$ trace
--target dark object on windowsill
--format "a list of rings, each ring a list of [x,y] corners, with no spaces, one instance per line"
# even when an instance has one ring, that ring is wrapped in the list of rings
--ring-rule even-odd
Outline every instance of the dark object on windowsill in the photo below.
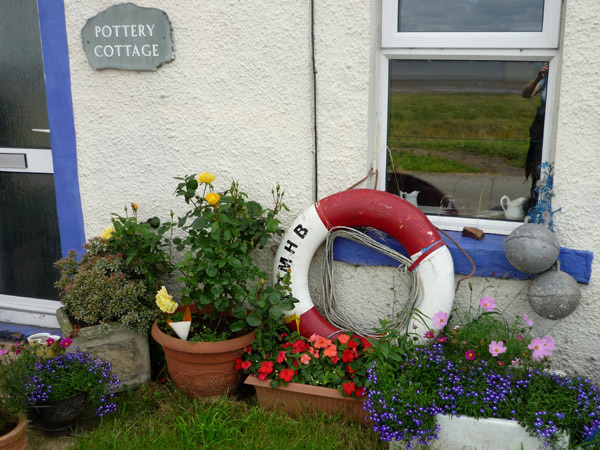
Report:
[[[473,227],[464,227],[462,232],[462,236],[473,238],[479,240],[483,240],[485,237],[485,233],[480,229]]]

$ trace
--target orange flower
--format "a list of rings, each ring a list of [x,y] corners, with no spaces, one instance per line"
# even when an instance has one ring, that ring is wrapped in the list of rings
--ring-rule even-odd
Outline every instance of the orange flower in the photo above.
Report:
[[[338,338],[339,343],[342,344],[347,344],[350,338],[350,336],[346,334],[341,334]]]
[[[320,349],[321,348],[326,348],[332,345],[332,341],[316,334],[314,334],[309,338],[309,342],[313,342],[314,344],[314,348]]]
[[[183,316],[182,321],[187,322],[191,322],[191,315],[190,308],[188,307],[186,307],[184,311],[184,312]]]
[[[337,357],[337,348],[335,345],[331,344],[331,345],[327,347],[324,351],[323,355],[332,358]]]

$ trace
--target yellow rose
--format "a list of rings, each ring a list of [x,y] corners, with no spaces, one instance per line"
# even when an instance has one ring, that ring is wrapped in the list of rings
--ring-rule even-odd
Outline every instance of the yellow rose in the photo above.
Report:
[[[211,172],[203,172],[197,176],[196,181],[199,183],[211,184],[216,178],[216,175],[212,174],[209,173]]]
[[[112,235],[115,231],[115,229],[113,225],[110,226],[105,228],[100,235],[100,238],[108,240]]]
[[[207,193],[205,197],[206,201],[211,205],[213,205],[217,204],[220,199],[220,195],[216,193]]]
[[[161,286],[163,287],[157,292],[156,297],[156,303],[160,309],[162,311],[170,314],[174,312],[178,306],[176,302],[172,301],[172,296],[168,294],[165,286]]]

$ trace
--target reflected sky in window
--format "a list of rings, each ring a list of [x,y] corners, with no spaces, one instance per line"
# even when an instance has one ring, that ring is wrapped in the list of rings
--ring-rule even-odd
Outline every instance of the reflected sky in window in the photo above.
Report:
[[[398,31],[403,32],[542,32],[544,0],[399,0]]]

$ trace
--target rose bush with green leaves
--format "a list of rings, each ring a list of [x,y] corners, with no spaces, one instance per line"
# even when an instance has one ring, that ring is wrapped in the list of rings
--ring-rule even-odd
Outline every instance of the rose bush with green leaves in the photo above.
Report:
[[[177,227],[184,232],[184,236],[172,239],[178,251],[183,252],[183,259],[174,265],[182,275],[177,279],[184,284],[181,301],[184,305],[195,302],[199,309],[207,312],[212,323],[219,324],[230,314],[234,317],[230,324],[230,332],[238,332],[246,328],[254,328],[262,325],[267,327],[272,322],[279,322],[286,312],[293,309],[294,300],[291,296],[289,274],[282,277],[279,283],[271,285],[264,281],[269,277],[255,262],[252,255],[254,251],[265,247],[271,237],[284,234],[277,216],[282,209],[287,209],[283,202],[283,192],[278,185],[272,192],[274,206],[265,208],[255,201],[248,199],[248,195],[239,188],[239,184],[233,181],[228,189],[220,193],[214,191],[213,182],[216,176],[206,172],[197,176],[191,175],[176,179],[181,180],[176,189],[176,195],[184,200],[191,208],[177,221]]]

